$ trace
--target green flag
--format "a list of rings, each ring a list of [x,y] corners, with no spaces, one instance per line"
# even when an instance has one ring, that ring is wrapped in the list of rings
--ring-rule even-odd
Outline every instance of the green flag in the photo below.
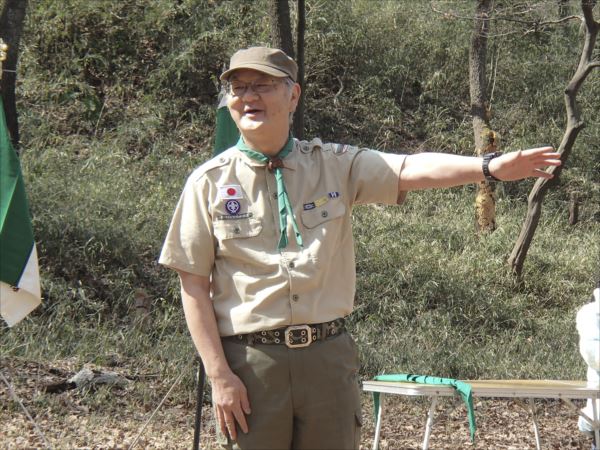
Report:
[[[232,118],[228,108],[227,107],[227,95],[224,88],[222,88],[219,96],[220,100],[217,111],[216,120],[215,142],[213,152],[213,156],[215,156],[227,149],[236,145],[239,137],[239,132],[235,123]]]
[[[10,327],[15,325],[40,304],[41,300],[38,261],[27,200],[19,160],[11,144],[6,124],[3,104],[0,97],[0,314]]]

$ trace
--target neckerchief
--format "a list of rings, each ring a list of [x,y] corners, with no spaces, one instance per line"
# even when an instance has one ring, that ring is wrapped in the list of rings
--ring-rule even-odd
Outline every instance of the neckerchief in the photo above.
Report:
[[[468,383],[453,379],[410,374],[389,374],[387,375],[379,375],[374,377],[375,381],[410,382],[434,385],[448,385],[454,387],[466,405],[468,417],[471,441],[474,442],[476,427],[471,387]],[[377,423],[379,408],[379,392],[373,392],[375,415],[376,424]]]
[[[269,171],[273,172],[276,180],[279,217],[280,232],[280,236],[277,249],[281,250],[286,247],[288,243],[287,234],[287,222],[288,216],[290,217],[298,246],[303,247],[303,241],[295,218],[293,212],[290,200],[285,187],[282,168],[284,168],[283,159],[290,153],[293,148],[293,140],[291,135],[283,148],[278,153],[275,157],[271,158],[248,147],[245,143],[241,135],[236,145],[238,149],[252,159],[266,163]]]

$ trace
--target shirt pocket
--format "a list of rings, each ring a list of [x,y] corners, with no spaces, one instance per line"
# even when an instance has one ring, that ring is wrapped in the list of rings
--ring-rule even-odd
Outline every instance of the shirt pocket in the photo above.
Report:
[[[213,222],[214,235],[218,241],[222,242],[230,239],[247,238],[258,236],[261,232],[263,227],[261,220],[249,218],[249,219],[232,220]]]
[[[321,206],[308,210],[302,211],[301,218],[303,225],[308,229],[313,229],[334,220],[344,216],[346,212],[346,206],[338,199],[327,202],[327,203]]]

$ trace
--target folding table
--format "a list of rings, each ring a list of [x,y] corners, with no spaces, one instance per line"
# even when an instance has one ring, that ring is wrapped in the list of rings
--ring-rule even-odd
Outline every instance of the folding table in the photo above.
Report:
[[[487,398],[512,398],[522,404],[522,399],[528,400],[532,419],[537,449],[541,450],[541,441],[535,411],[534,399],[559,399],[583,417],[591,426],[594,431],[597,443],[600,443],[600,412],[596,406],[597,402],[593,402],[593,417],[589,417],[580,410],[571,400],[576,399],[600,399],[600,388],[588,386],[587,381],[531,380],[464,380],[472,386],[472,397]],[[377,449],[380,437],[384,400],[385,394],[392,394],[410,396],[423,396],[431,398],[426,424],[422,449],[427,450],[433,426],[435,407],[439,397],[446,397],[456,395],[454,387],[405,382],[363,381],[363,391],[380,392],[380,401],[374,438],[373,449]]]

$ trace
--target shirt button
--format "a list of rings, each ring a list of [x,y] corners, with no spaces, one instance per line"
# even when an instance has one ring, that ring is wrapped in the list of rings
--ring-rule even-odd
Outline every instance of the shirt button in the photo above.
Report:
[[[322,211],[321,214],[322,217],[325,218],[328,216],[328,212],[326,211]]]
[[[278,197],[277,191],[276,193],[275,191],[272,195],[273,199],[277,199]]]
[[[292,297],[292,299],[295,303],[296,302],[299,300],[299,296],[296,294],[295,293]]]
[[[292,269],[296,266],[295,265],[294,262],[290,262],[288,265],[289,268]]]
[[[235,229],[233,230],[235,234],[240,234],[241,230],[239,227],[235,227],[237,228],[233,228]]]

